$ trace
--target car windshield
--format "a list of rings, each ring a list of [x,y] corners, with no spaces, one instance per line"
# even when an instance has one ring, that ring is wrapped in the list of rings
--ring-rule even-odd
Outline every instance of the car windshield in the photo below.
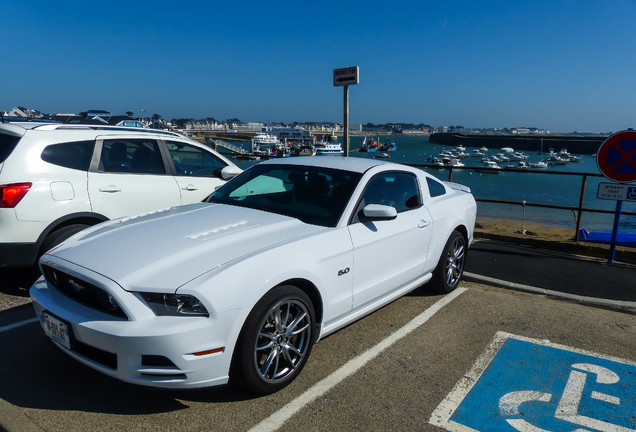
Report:
[[[362,175],[358,173],[319,167],[280,164],[276,165],[267,164],[254,166],[220,188],[206,202],[234,205],[272,212],[296,218],[306,223],[330,227],[336,226],[352,194]]]

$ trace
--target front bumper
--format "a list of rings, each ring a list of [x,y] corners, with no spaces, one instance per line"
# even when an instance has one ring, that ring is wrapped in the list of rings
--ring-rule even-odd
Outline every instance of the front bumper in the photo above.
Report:
[[[71,357],[96,370],[125,382],[147,386],[177,389],[207,387],[228,383],[230,365],[235,344],[244,318],[242,310],[210,314],[209,318],[199,317],[148,316],[138,320],[128,320],[108,315],[78,303],[48,285],[41,277],[30,290],[33,304],[40,322],[44,327],[44,311],[65,323],[69,329],[71,350],[54,341],[55,345]],[[223,348],[220,352],[202,355],[193,354]]]

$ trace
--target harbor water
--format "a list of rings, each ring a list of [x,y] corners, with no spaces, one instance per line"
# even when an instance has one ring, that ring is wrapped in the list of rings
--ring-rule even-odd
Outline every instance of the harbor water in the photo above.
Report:
[[[523,172],[505,172],[494,174],[469,170],[453,170],[453,181],[470,187],[475,197],[479,198],[578,207],[582,180],[581,176],[548,175],[551,172],[600,173],[593,155],[579,155],[582,161],[559,165],[551,165],[542,171],[546,174],[538,174]],[[534,223],[571,228],[573,233],[576,226],[576,215],[573,211],[532,207],[525,207],[525,216],[522,205],[495,204],[479,202],[478,207],[478,219],[521,221],[523,217],[528,225]],[[454,150],[456,148],[428,142],[428,136],[377,136],[381,144],[389,140],[397,145],[397,150],[386,153],[390,155],[389,161],[407,164],[431,164],[426,160],[431,156],[437,156],[442,150]],[[611,181],[603,177],[588,177],[583,208],[615,210],[617,201],[597,199],[598,183]],[[583,212],[581,226],[590,231],[611,231],[614,220],[614,214],[606,214]],[[376,153],[359,152],[364,136],[350,136],[350,157],[373,158]],[[622,215],[620,221],[620,232],[636,232],[636,216]],[[442,180],[448,180],[448,169],[426,168],[426,171]],[[538,148],[536,152],[523,151],[530,158],[525,162],[537,162],[545,159],[548,155],[542,154]],[[480,158],[470,157],[461,160],[468,167],[477,167],[481,165]],[[636,202],[623,202],[623,212],[636,212]],[[503,151],[499,148],[488,148],[487,155],[492,156]],[[244,168],[254,163],[254,161],[238,160],[237,164]],[[513,166],[517,161],[500,162],[501,167]],[[468,147],[464,152],[471,153],[475,149]],[[542,149],[547,154],[549,149]],[[248,147],[250,143],[242,143]],[[562,149],[554,148],[557,152]]]

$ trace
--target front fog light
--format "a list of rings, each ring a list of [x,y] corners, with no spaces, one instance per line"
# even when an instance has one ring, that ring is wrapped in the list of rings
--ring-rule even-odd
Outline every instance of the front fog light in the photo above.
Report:
[[[159,316],[202,316],[209,317],[209,313],[205,307],[195,296],[184,294],[171,294],[149,293],[140,293],[141,296],[152,311]]]

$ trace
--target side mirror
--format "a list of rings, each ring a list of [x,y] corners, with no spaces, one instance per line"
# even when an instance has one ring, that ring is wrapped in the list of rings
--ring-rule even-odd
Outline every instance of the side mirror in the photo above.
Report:
[[[397,210],[393,207],[384,205],[376,204],[368,204],[363,208],[362,213],[365,219],[370,220],[391,220],[397,218]]]
[[[238,166],[228,165],[221,170],[221,177],[226,180],[232,179],[242,172],[242,168],[241,170]]]

